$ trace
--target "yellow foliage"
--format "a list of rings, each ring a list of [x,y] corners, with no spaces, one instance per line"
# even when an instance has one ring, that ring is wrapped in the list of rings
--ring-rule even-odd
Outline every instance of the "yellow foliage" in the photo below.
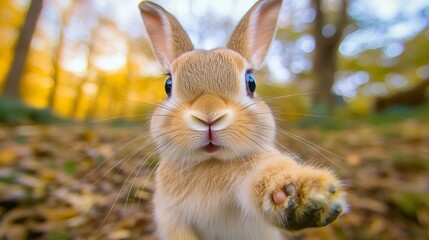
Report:
[[[373,99],[374,98],[368,97],[361,96],[363,97],[356,98],[351,101],[350,101],[348,105],[351,113],[358,116],[365,116],[371,114],[373,105]]]
[[[46,106],[47,97],[49,92],[51,79],[47,77],[44,77],[35,73],[26,74],[23,80],[22,92],[23,94],[23,100],[29,104],[33,106],[42,108]]]

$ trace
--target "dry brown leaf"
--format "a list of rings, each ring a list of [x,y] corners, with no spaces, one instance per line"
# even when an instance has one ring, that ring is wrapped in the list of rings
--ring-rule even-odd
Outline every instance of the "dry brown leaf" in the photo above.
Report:
[[[116,230],[108,234],[107,238],[111,240],[129,239],[131,235],[130,230],[124,229],[118,229],[120,230]]]
[[[362,160],[361,156],[357,154],[349,154],[346,158],[346,160],[347,164],[353,167],[357,166],[361,164]]]
[[[18,160],[17,157],[16,153],[13,149],[9,148],[3,148],[5,149],[0,149],[0,166],[9,166],[13,164]]]
[[[69,207],[61,207],[49,208],[45,206],[41,207],[40,207],[38,212],[43,216],[50,221],[56,222],[60,222],[69,219],[78,215],[78,211],[76,209]]]
[[[6,239],[15,240],[27,240],[28,238],[28,229],[23,225],[13,224],[9,226],[8,225],[7,231],[5,234]]]

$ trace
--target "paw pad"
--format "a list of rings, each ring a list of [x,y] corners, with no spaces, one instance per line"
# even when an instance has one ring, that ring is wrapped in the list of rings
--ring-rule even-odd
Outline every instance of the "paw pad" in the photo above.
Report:
[[[334,195],[339,190],[333,184],[329,184],[324,190],[315,190],[315,192],[300,193],[301,189],[298,189],[293,183],[288,183],[279,191],[273,194],[273,201],[279,206],[284,206],[283,219],[283,224],[287,229],[294,230],[298,230],[310,227],[319,227],[324,226],[334,221],[342,213],[343,209],[341,203],[342,199],[337,199]],[[305,198],[301,199],[303,195]]]

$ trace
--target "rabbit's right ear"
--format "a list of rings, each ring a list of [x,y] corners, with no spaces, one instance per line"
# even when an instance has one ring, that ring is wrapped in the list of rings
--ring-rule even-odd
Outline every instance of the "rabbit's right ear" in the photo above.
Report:
[[[189,37],[176,18],[160,6],[152,2],[144,1],[139,4],[144,24],[150,39],[155,54],[158,60],[166,71],[170,72],[171,63],[180,55],[185,52],[193,50],[193,45]]]
[[[253,5],[253,6],[246,14],[239,23],[233,32],[231,37],[227,45],[228,48],[241,54],[251,65],[254,70],[259,69],[263,63],[267,54],[276,31],[277,20],[282,4],[282,0],[260,0]]]

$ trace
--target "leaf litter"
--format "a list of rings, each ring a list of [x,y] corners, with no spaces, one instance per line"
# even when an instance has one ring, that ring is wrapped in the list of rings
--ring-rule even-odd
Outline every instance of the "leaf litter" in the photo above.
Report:
[[[14,240],[33,239],[112,239],[155,239],[151,200],[154,187],[152,171],[158,160],[153,154],[153,148],[146,147],[136,152],[138,148],[149,143],[144,131],[133,128],[114,128],[107,126],[96,127],[43,125],[44,126],[28,125],[14,127],[0,126],[0,239]],[[351,211],[327,227],[314,229],[288,234],[291,239],[378,239],[429,239],[429,123],[414,121],[405,121],[384,126],[365,125],[334,131],[325,131],[315,128],[285,128],[290,133],[302,138],[306,141],[279,136],[279,143],[290,151],[299,153],[300,157],[309,163],[332,168],[346,184]]]

